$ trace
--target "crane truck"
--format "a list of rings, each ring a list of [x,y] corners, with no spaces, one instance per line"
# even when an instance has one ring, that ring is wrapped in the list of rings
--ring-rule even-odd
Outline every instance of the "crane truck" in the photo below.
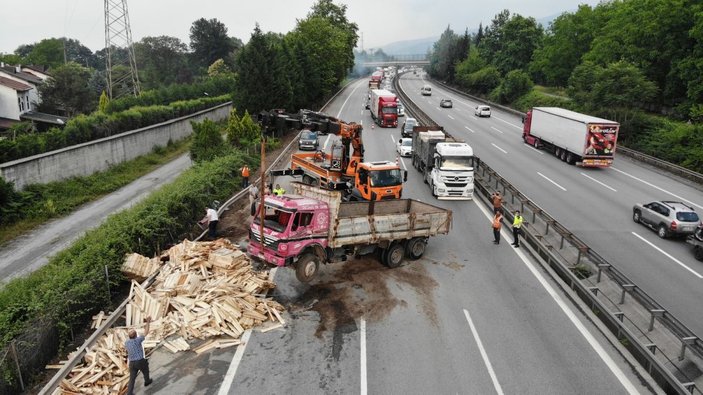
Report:
[[[474,156],[472,147],[466,143],[455,139],[449,134],[444,132],[444,127],[437,125],[428,126],[414,126],[412,131],[413,149],[412,164],[422,175],[424,182],[428,184],[433,196],[439,199],[448,200],[469,200],[473,198]]]
[[[408,199],[374,202],[344,202],[340,191],[330,191],[299,183],[293,183],[294,195],[267,196],[249,228],[248,254],[269,264],[277,266],[294,266],[298,281],[310,282],[318,272],[320,264],[345,261],[349,258],[379,252],[381,262],[392,268],[398,267],[406,256],[411,259],[419,259],[424,254],[429,237],[450,232],[452,221],[452,212],[417,200]]]
[[[523,139],[526,144],[545,149],[553,153],[564,162],[585,167],[609,167],[613,162],[619,128],[619,123],[612,121],[556,107],[535,107],[527,112],[523,120]]]
[[[397,96],[388,90],[375,89],[370,91],[370,102],[368,107],[375,122],[379,124],[382,127],[397,127],[398,123],[398,119]]]
[[[291,162],[290,169],[271,171],[271,176],[289,175],[302,176],[303,183],[330,190],[339,190],[343,192],[344,199],[349,201],[398,199],[402,197],[403,182],[407,180],[407,171],[402,171],[397,163],[388,161],[365,162],[363,156],[362,125],[355,123],[347,123],[323,113],[306,110],[301,110],[296,114],[290,114],[274,111],[260,114],[259,121],[264,127],[276,126],[296,130],[311,130],[338,135],[342,141],[333,143],[330,154],[323,151],[311,152],[298,152],[291,154]]]

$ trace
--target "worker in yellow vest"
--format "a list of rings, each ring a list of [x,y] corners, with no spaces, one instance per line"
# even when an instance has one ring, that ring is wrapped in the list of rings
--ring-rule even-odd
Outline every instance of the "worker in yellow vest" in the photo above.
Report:
[[[514,242],[511,244],[515,247],[519,247],[519,234],[521,233],[521,229],[523,222],[523,218],[520,214],[519,210],[515,210],[514,217],[512,227]]]
[[[281,196],[285,194],[285,190],[279,185],[281,184],[276,184],[276,188],[273,189],[273,191],[274,195],[279,196]]]

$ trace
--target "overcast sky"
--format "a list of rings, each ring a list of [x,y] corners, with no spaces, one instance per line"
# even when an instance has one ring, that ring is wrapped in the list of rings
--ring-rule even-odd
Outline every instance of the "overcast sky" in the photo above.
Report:
[[[538,19],[566,11],[575,10],[579,4],[597,5],[598,0],[421,0],[343,0],[334,2],[348,4],[347,18],[358,24],[365,48],[378,47],[397,41],[439,36],[448,24],[456,32],[475,29],[480,23],[489,24],[493,16],[503,9]],[[315,0],[256,0],[252,1],[178,0],[128,0],[132,37],[135,42],[146,36],[168,35],[180,38],[184,43],[189,44],[189,30],[193,22],[202,17],[207,19],[216,18],[227,26],[229,35],[248,41],[256,22],[260,24],[262,30],[286,33],[294,28],[296,20],[306,16]],[[76,39],[94,51],[104,48],[104,1],[89,0],[0,0],[0,9],[3,16],[0,22],[0,53],[12,53],[19,45],[35,43],[45,38],[64,37]]]

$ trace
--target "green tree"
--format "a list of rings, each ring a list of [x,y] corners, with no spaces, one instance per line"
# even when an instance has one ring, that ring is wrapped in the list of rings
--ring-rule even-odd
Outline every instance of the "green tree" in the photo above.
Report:
[[[218,124],[206,118],[203,122],[191,122],[193,130],[193,141],[190,150],[190,157],[195,162],[199,162],[210,161],[229,152],[228,147],[224,143],[220,127]]]
[[[430,55],[428,71],[433,78],[444,80],[449,80],[453,73],[455,49],[459,38],[448,25],[447,27],[438,40],[434,44]]]
[[[208,76],[213,77],[225,75],[231,75],[232,72],[223,59],[218,59],[212,64],[208,67]]]
[[[98,109],[99,111],[104,113],[107,106],[109,102],[109,99],[106,93],[107,92],[103,90],[99,98],[99,102]]]
[[[231,145],[245,148],[249,152],[251,148],[257,146],[260,142],[261,130],[260,125],[256,123],[246,111],[242,117],[239,117],[236,109],[231,110],[227,126],[227,138]]]
[[[512,103],[521,96],[529,92],[534,85],[526,71],[516,69],[507,73],[506,77],[502,81],[497,89],[497,98],[499,102],[506,103]]]
[[[227,57],[235,48],[233,41],[227,35],[227,29],[225,25],[215,18],[208,20],[201,18],[192,23],[190,30],[190,46],[198,63],[204,67],[208,66],[217,60]]]
[[[480,41],[479,49],[482,58],[486,59],[489,63],[493,64],[495,54],[501,50],[502,46],[501,42],[502,28],[507,23],[510,18],[510,14],[509,10],[505,9],[494,16],[490,26],[485,27],[483,37]]]
[[[34,64],[43,65],[54,68],[64,64],[64,44],[63,40],[56,38],[42,39],[40,42],[32,45],[31,52],[27,55],[28,60]]]
[[[536,48],[540,47],[543,34],[542,29],[533,18],[526,18],[520,15],[511,15],[505,10],[496,16],[480,47],[482,57],[498,68],[503,74],[516,69],[526,69]]]
[[[341,65],[347,73],[354,67],[354,56],[353,49],[356,47],[358,39],[358,24],[349,21],[346,15],[347,6],[343,4],[338,5],[333,3],[332,0],[319,0],[312,6],[312,11],[308,14],[308,18],[314,18],[318,17],[326,19],[330,25],[344,33],[345,47],[345,51],[343,61]]]
[[[59,66],[52,71],[52,76],[39,86],[39,91],[42,98],[42,102],[40,106],[41,111],[55,114],[64,112],[70,117],[80,113],[88,113],[95,109],[98,93],[92,90],[88,84],[92,74],[90,70],[73,62],[70,62],[65,65]]]
[[[187,63],[187,46],[179,38],[167,36],[159,36],[157,37],[146,37],[134,44],[135,56],[137,60],[139,74],[143,89],[151,89],[170,84],[190,82],[193,78]]]

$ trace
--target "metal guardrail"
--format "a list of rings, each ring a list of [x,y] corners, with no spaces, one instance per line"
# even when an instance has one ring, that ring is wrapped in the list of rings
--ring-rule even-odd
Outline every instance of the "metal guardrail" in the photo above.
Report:
[[[119,320],[125,312],[128,303],[130,299],[126,298],[108,317],[104,323],[94,331],[94,333],[78,348],[64,365],[39,392],[39,395],[47,395],[52,393],[59,385],[62,379],[66,377],[70,371],[74,368],[83,357],[87,349],[93,346],[100,336],[101,336]],[[241,199],[248,197],[250,185],[246,188],[241,190],[230,198],[217,210],[220,215],[233,204]],[[288,154],[297,142],[294,138],[275,160],[270,164],[269,169],[275,167],[288,157]],[[332,101],[354,81],[352,80],[344,86],[329,99],[322,107],[319,111],[323,111]],[[142,287],[146,288],[151,285],[158,275],[160,270],[158,270],[142,283]],[[206,229],[194,240],[201,240],[207,233]],[[259,176],[255,182],[261,181]]]
[[[586,244],[477,157],[475,177],[477,195],[488,202],[491,191],[500,190],[504,196],[504,208],[511,210],[504,215],[510,222],[513,210],[519,209],[527,221],[524,236],[533,253],[545,262],[591,309],[605,325],[626,347],[635,358],[664,390],[682,394],[701,393],[700,389],[675,364],[674,360],[683,360],[688,349],[697,359],[703,359],[703,342],[689,329],[620,271],[594,251]],[[409,112],[422,123],[435,124],[433,120],[416,105],[401,89],[396,79],[394,86]],[[667,331],[663,336],[656,336],[653,332],[655,320]],[[624,304],[626,294],[639,305],[631,307],[626,313]],[[583,280],[576,274],[585,267],[590,273]],[[677,345],[673,357],[668,356]],[[639,326],[648,326],[647,330],[642,330]],[[675,372],[666,367],[671,365]]]

